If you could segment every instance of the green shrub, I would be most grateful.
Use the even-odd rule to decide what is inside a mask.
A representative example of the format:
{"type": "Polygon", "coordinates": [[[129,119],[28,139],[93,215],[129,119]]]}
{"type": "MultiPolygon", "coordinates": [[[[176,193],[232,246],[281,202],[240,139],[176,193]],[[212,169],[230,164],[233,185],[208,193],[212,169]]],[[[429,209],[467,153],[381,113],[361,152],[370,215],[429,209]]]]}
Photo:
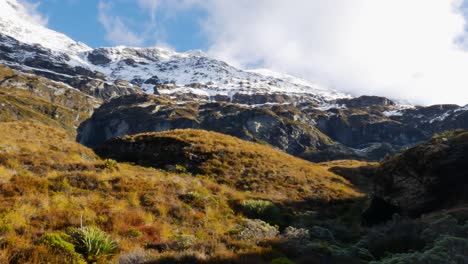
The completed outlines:
{"type": "Polygon", "coordinates": [[[269,224],[261,220],[257,219],[253,220],[249,219],[244,219],[242,224],[237,232],[238,238],[244,240],[254,241],[257,243],[267,240],[273,239],[278,237],[279,233],[278,227],[269,225],[269,224]]]}
{"type": "Polygon", "coordinates": [[[185,194],[179,196],[179,199],[191,206],[192,206],[199,209],[203,209],[205,208],[206,200],[204,196],[201,193],[192,191],[185,194]]]}
{"type": "Polygon", "coordinates": [[[143,234],[140,230],[139,230],[135,228],[131,228],[126,232],[126,236],[132,238],[138,238],[144,235],[143,234]]]}
{"type": "Polygon", "coordinates": [[[176,251],[183,251],[188,249],[192,247],[196,244],[196,239],[193,235],[185,234],[177,234],[173,236],[171,246],[170,244],[170,248],[176,251]]]}
{"type": "Polygon", "coordinates": [[[73,239],[69,235],[62,233],[59,234],[47,234],[42,238],[41,243],[46,246],[58,255],[63,255],[64,259],[63,260],[64,263],[85,263],[81,257],[75,250],[75,246],[70,242],[73,239]]]}
{"type": "Polygon", "coordinates": [[[281,212],[279,208],[275,204],[270,201],[264,200],[259,200],[249,199],[251,200],[246,200],[241,203],[242,208],[242,212],[249,218],[260,219],[272,224],[280,225],[281,221],[281,212]]]}
{"type": "Polygon", "coordinates": [[[10,224],[0,224],[0,234],[3,235],[11,232],[15,230],[14,229],[10,224]]]}
{"type": "Polygon", "coordinates": [[[109,257],[115,254],[118,250],[118,246],[116,242],[109,236],[103,231],[97,228],[93,227],[85,227],[78,229],[73,229],[69,230],[68,234],[70,235],[76,251],[77,252],[84,256],[84,257],[88,263],[93,263],[98,261],[109,257]]]}
{"type": "Polygon", "coordinates": [[[42,239],[42,243],[50,248],[61,251],[73,253],[75,252],[75,248],[73,244],[69,242],[71,239],[70,235],[60,233],[62,234],[46,234],[42,239]]]}
{"type": "Polygon", "coordinates": [[[116,161],[112,159],[106,159],[104,162],[103,166],[106,170],[113,171],[118,170],[118,165],[117,161],[116,161]]]}
{"type": "Polygon", "coordinates": [[[449,215],[436,220],[432,222],[424,229],[422,233],[422,237],[427,241],[431,242],[436,240],[440,237],[447,236],[464,237],[468,237],[468,229],[461,225],[459,225],[457,219],[449,215]]]}
{"type": "Polygon", "coordinates": [[[182,165],[178,164],[176,164],[175,167],[175,172],[180,173],[187,173],[188,171],[186,167],[182,165]]]}

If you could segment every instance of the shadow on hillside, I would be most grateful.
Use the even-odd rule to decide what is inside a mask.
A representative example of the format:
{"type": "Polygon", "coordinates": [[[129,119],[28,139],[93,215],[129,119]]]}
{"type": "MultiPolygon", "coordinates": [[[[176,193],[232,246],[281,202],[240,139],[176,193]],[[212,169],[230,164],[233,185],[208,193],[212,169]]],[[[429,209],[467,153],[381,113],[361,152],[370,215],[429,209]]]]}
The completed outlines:
{"type": "Polygon", "coordinates": [[[268,264],[272,263],[285,264],[293,263],[298,264],[346,264],[357,264],[360,262],[354,262],[348,259],[346,262],[340,262],[332,259],[331,255],[327,253],[309,252],[300,254],[300,256],[291,252],[286,251],[291,249],[281,248],[277,243],[272,243],[269,245],[265,245],[266,247],[270,246],[272,249],[260,252],[239,254],[234,256],[226,257],[215,257],[206,259],[190,255],[177,257],[164,257],[144,263],[147,264],[201,264],[268,264]]]}
{"type": "Polygon", "coordinates": [[[277,225],[283,234],[288,226],[302,227],[310,230],[315,227],[324,232],[323,237],[316,237],[316,233],[311,233],[310,239],[304,240],[290,239],[283,236],[279,240],[265,241],[258,243],[262,249],[254,252],[242,253],[236,255],[207,258],[199,257],[194,255],[168,256],[147,262],[145,264],[171,264],[175,263],[200,264],[268,264],[272,263],[277,264],[355,264],[363,263],[361,259],[354,255],[337,256],[331,253],[336,250],[346,249],[342,246],[356,243],[359,238],[359,232],[355,232],[351,226],[360,226],[362,209],[368,203],[366,198],[329,203],[331,202],[308,200],[297,202],[286,202],[274,205],[278,207],[280,216],[272,216],[270,212],[265,215],[248,216],[234,205],[234,210],[250,218],[260,219],[272,225],[277,225]]]}

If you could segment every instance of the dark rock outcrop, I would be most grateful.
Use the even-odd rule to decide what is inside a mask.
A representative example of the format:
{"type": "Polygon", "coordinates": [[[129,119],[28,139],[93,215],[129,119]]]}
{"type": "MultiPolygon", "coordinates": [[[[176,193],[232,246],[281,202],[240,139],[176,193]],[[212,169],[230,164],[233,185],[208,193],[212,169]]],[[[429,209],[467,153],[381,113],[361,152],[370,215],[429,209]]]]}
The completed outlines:
{"type": "Polygon", "coordinates": [[[419,107],[403,110],[400,115],[393,116],[389,117],[396,122],[405,123],[423,132],[428,138],[435,134],[448,130],[451,130],[463,128],[468,129],[468,106],[462,107],[455,105],[432,105],[434,106],[419,107]]]}
{"type": "Polygon", "coordinates": [[[111,62],[111,58],[110,60],[106,55],[102,54],[99,49],[96,49],[89,53],[87,57],[89,61],[95,65],[103,65],[108,63],[111,62]]]}
{"type": "Polygon", "coordinates": [[[382,106],[394,106],[395,104],[394,102],[384,97],[372,96],[360,96],[360,97],[349,99],[340,99],[336,101],[337,104],[344,105],[348,107],[361,107],[382,106]]]}
{"type": "Polygon", "coordinates": [[[92,118],[82,124],[79,129],[78,141],[89,146],[97,146],[107,140],[118,136],[136,134],[144,132],[156,132],[182,128],[193,128],[214,131],[234,136],[246,140],[269,144],[294,155],[298,155],[310,150],[316,151],[326,149],[335,143],[311,125],[313,122],[299,112],[295,113],[290,110],[278,106],[273,108],[248,107],[229,103],[199,103],[195,102],[177,103],[166,97],[146,95],[132,95],[117,98],[105,104],[96,111],[92,118]],[[291,114],[288,119],[285,112],[291,114]]]}
{"type": "Polygon", "coordinates": [[[437,210],[451,207],[468,200],[468,133],[466,129],[437,136],[423,144],[417,146],[382,162],[375,175],[374,194],[391,205],[398,207],[402,214],[414,217],[437,210]]]}

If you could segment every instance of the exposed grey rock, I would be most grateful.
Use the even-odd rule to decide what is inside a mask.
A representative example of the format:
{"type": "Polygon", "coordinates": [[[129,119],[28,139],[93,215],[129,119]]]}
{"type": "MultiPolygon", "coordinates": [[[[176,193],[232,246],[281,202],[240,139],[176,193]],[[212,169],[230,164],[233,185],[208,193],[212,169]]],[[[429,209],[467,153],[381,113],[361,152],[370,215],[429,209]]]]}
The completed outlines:
{"type": "MultiPolygon", "coordinates": [[[[102,73],[69,64],[70,58],[66,53],[60,53],[52,51],[39,45],[30,45],[22,43],[13,38],[0,33],[0,61],[14,69],[27,73],[38,75],[49,79],[67,84],[101,100],[106,100],[118,96],[142,92],[141,88],[128,82],[124,83],[120,81],[113,82],[107,81],[107,77],[102,73]]],[[[106,63],[105,57],[98,51],[89,54],[94,63],[101,64],[106,63]]]]}
{"type": "MultiPolygon", "coordinates": [[[[298,106],[294,104],[248,106],[232,103],[212,102],[201,102],[193,99],[194,95],[186,94],[186,103],[178,103],[169,97],[161,96],[140,95],[124,96],[110,101],[97,110],[91,119],[86,122],[80,127],[78,140],[89,146],[96,146],[113,137],[144,132],[156,132],[180,128],[193,128],[209,130],[232,135],[246,140],[266,143],[292,154],[313,161],[322,161],[338,159],[354,159],[379,160],[387,155],[399,152],[427,139],[439,130],[420,129],[410,116],[405,122],[395,120],[382,113],[393,107],[384,100],[384,105],[374,105],[370,107],[321,110],[312,104],[298,106]]],[[[455,112],[462,121],[457,123],[461,127],[465,127],[463,111],[455,112]]],[[[444,127],[457,126],[447,123],[444,127]]],[[[449,117],[445,122],[452,122],[449,117]]]]}
{"type": "MultiPolygon", "coordinates": [[[[215,131],[235,136],[246,140],[267,143],[290,153],[298,155],[310,149],[325,149],[334,143],[312,126],[301,125],[284,116],[278,115],[274,111],[286,110],[279,107],[271,108],[248,107],[229,103],[202,103],[192,102],[180,104],[164,96],[136,95],[130,95],[117,98],[105,104],[96,111],[93,117],[80,126],[79,131],[78,141],[89,146],[96,146],[111,138],[131,134],[146,132],[156,132],[180,128],[194,128],[215,131]]],[[[304,115],[303,119],[308,120],[304,115]]],[[[286,115],[283,111],[282,115],[286,115]]]]}

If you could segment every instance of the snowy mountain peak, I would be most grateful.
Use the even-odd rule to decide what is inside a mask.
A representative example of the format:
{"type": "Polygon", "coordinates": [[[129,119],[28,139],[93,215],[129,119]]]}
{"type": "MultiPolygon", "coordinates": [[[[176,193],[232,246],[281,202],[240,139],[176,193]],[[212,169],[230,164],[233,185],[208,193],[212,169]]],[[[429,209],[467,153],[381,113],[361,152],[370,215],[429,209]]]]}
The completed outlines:
{"type": "Polygon", "coordinates": [[[34,14],[22,3],[16,0],[0,0],[0,32],[13,38],[21,42],[29,44],[38,44],[46,48],[56,51],[66,52],[71,53],[82,52],[91,50],[91,48],[84,44],[73,40],[65,35],[49,29],[43,25],[44,19],[34,14]]]}
{"type": "Polygon", "coordinates": [[[154,47],[150,48],[133,48],[120,46],[111,48],[99,48],[84,54],[82,67],[104,73],[113,81],[122,79],[142,87],[147,92],[152,93],[156,87],[159,94],[178,95],[183,94],[211,100],[223,99],[230,100],[235,96],[246,96],[260,94],[264,96],[276,94],[281,94],[297,98],[306,95],[310,99],[320,102],[348,97],[347,95],[331,90],[312,82],[288,75],[265,70],[247,71],[236,68],[222,61],[217,60],[208,56],[203,52],[195,51],[180,53],[167,49],[154,47]]]}
{"type": "MultiPolygon", "coordinates": [[[[93,49],[83,43],[77,42],[63,34],[46,28],[41,17],[33,14],[34,7],[30,8],[17,0],[0,0],[0,50],[6,54],[0,60],[4,63],[22,70],[38,74],[73,85],[86,86],[86,90],[96,94],[95,81],[99,79],[99,87],[108,87],[117,83],[122,86],[121,80],[127,81],[128,88],[138,93],[140,87],[147,93],[157,93],[185,99],[218,100],[254,104],[313,101],[322,103],[339,98],[347,98],[347,95],[331,90],[312,82],[295,77],[266,70],[246,71],[232,66],[225,62],[212,58],[200,50],[181,53],[167,48],[155,47],[139,48],[122,46],[93,49]],[[5,36],[15,39],[16,43],[5,36]]],[[[118,96],[120,92],[109,92],[107,96],[118,96]]]]}

